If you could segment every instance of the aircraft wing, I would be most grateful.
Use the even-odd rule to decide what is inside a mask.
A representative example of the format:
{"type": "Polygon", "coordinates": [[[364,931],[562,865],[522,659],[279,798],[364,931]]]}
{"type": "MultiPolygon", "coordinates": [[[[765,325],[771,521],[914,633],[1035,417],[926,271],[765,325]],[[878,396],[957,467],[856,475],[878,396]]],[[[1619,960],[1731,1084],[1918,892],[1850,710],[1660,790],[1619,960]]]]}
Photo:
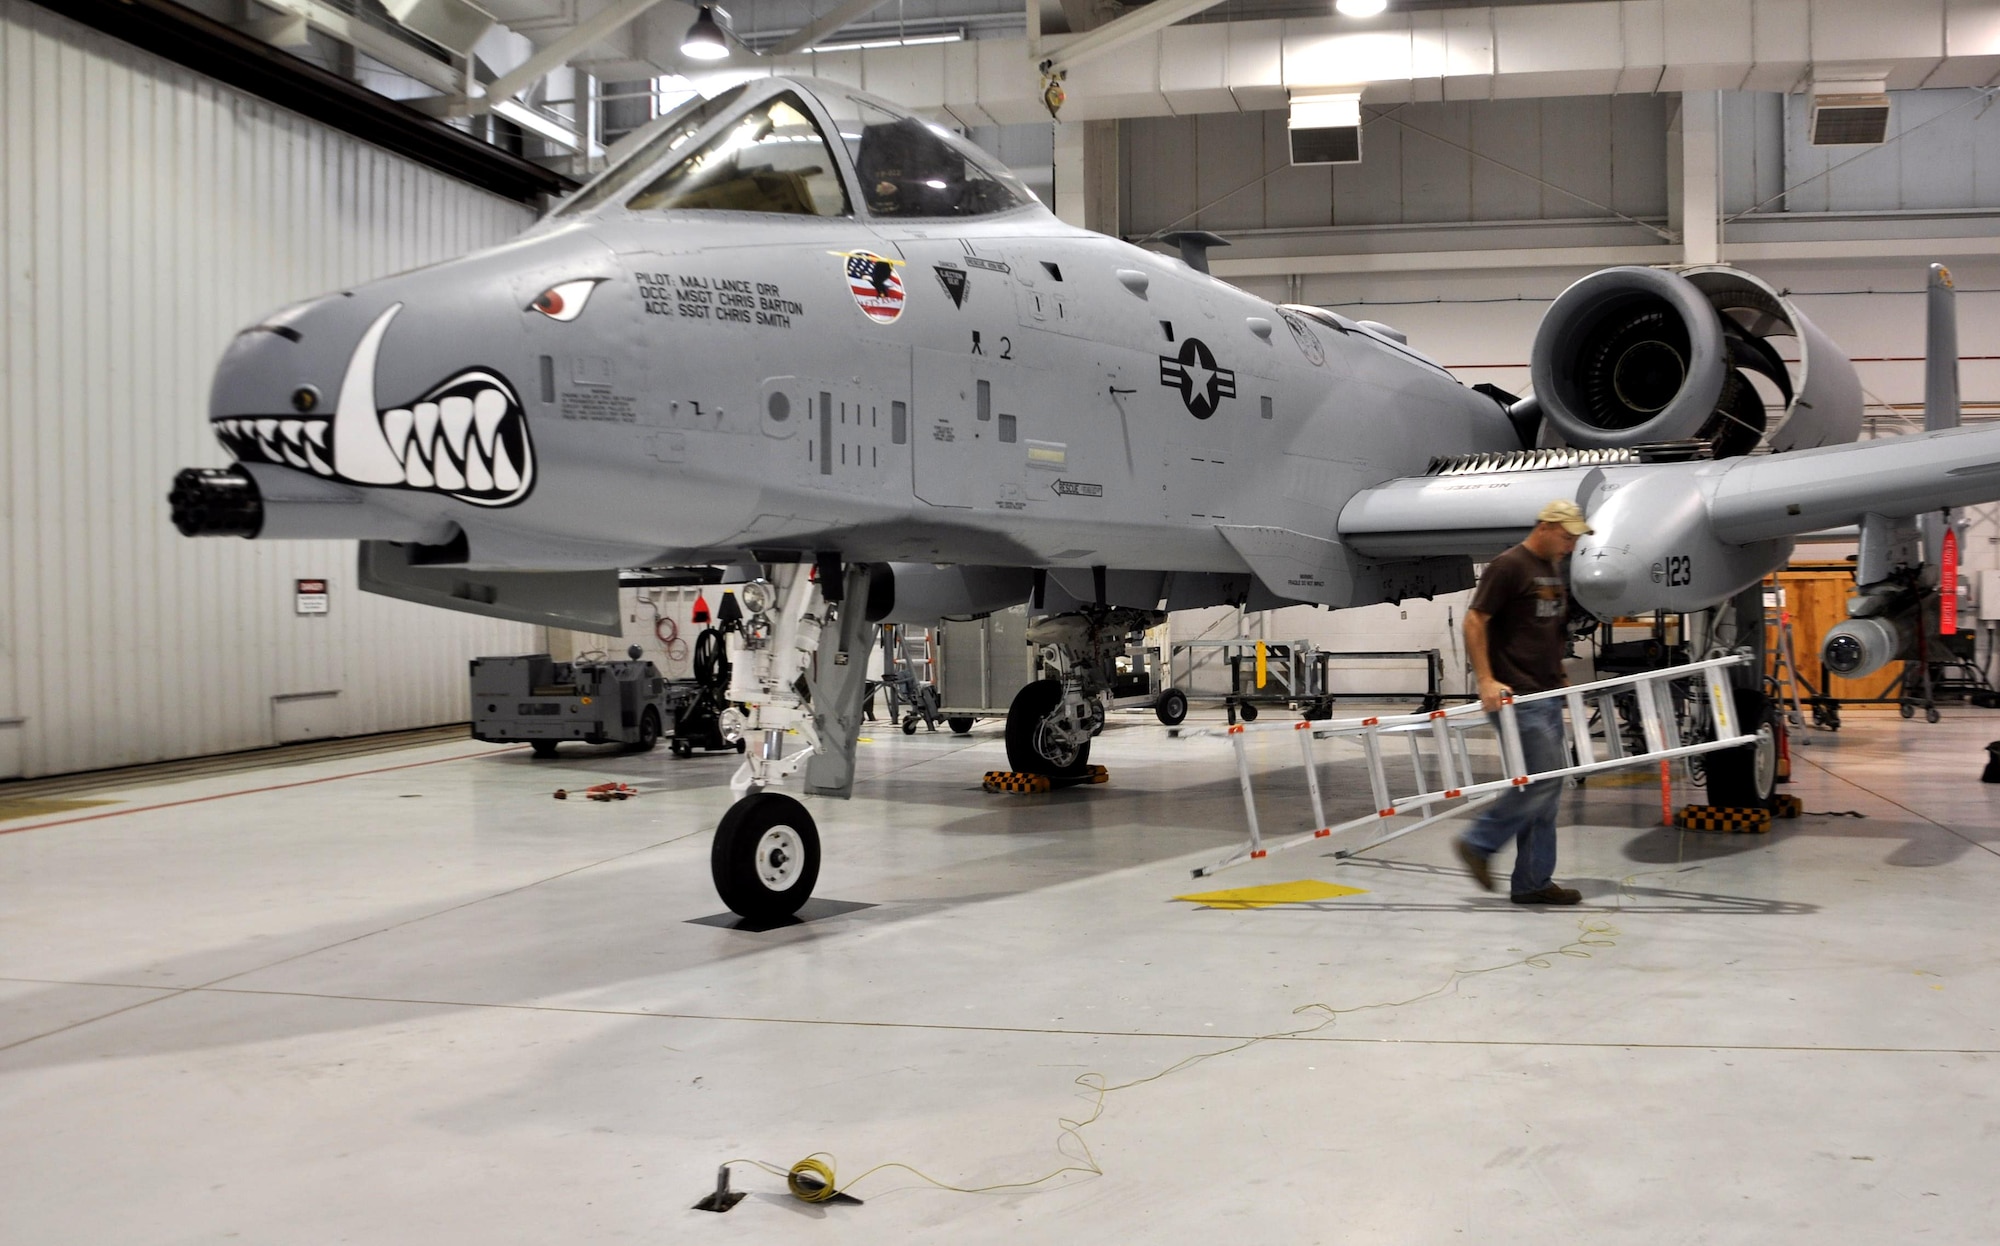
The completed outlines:
{"type": "Polygon", "coordinates": [[[1864,514],[1911,515],[2000,499],[2000,425],[1970,426],[1774,455],[1736,459],[1722,465],[1708,508],[1717,538],[1735,544],[1799,534],[1858,522],[1864,514]]]}
{"type": "MultiPolygon", "coordinates": [[[[1367,558],[1390,559],[1458,555],[1484,560],[1518,542],[1534,526],[1536,513],[1551,499],[1570,499],[1585,508],[1607,480],[1606,469],[1597,465],[1519,470],[1502,470],[1393,479],[1357,493],[1344,507],[1336,525],[1343,542],[1355,552],[1367,558]]],[[[1634,464],[1611,469],[1634,472],[1656,470],[1634,464]]]]}
{"type": "Polygon", "coordinates": [[[1692,502],[1699,495],[1710,537],[1728,545],[1748,545],[1859,522],[1864,514],[1909,515],[2000,499],[2000,425],[1963,427],[1778,454],[1678,464],[1618,463],[1525,471],[1493,471],[1394,479],[1358,493],[1342,511],[1337,528],[1347,546],[1365,557],[1392,558],[1452,554],[1486,557],[1521,539],[1543,504],[1557,497],[1575,501],[1596,519],[1612,498],[1642,483],[1671,510],[1619,517],[1626,521],[1657,521],[1662,528],[1695,517],[1665,498],[1670,480],[1683,486],[1670,491],[1692,502]]]}

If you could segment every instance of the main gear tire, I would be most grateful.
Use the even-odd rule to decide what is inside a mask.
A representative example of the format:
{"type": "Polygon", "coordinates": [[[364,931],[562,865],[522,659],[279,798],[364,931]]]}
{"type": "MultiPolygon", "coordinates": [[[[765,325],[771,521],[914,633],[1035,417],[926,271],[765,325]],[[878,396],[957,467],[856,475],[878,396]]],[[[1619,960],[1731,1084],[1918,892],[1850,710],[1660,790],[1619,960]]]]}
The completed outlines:
{"type": "Polygon", "coordinates": [[[762,791],[749,793],[729,808],[717,826],[711,849],[711,873],[718,894],[731,911],[755,922],[780,921],[795,914],[811,896],[820,867],[821,853],[815,821],[798,800],[780,793],[762,791]]]}
{"type": "Polygon", "coordinates": [[[1086,772],[1090,746],[1088,740],[1076,749],[1075,756],[1066,763],[1051,753],[1049,716],[1062,704],[1064,694],[1061,680],[1046,679],[1028,683],[1015,696],[1008,710],[1005,732],[1007,754],[1010,768],[1017,772],[1043,775],[1055,778],[1078,778],[1086,772]]]}
{"type": "Polygon", "coordinates": [[[1775,793],[1778,755],[1778,723],[1768,698],[1761,691],[1739,688],[1734,690],[1735,713],[1739,731],[1757,737],[1752,743],[1704,755],[1708,802],[1714,808],[1768,808],[1775,793]]]}

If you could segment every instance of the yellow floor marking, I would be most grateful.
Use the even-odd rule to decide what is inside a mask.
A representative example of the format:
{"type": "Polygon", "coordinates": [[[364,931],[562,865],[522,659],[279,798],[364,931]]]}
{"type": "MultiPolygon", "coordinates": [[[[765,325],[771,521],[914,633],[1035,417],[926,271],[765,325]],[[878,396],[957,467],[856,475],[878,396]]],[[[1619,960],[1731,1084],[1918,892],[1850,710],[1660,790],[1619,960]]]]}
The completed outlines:
{"type": "Polygon", "coordinates": [[[1365,889],[1313,880],[1289,882],[1177,896],[1173,899],[1193,902],[1215,909],[1250,909],[1315,901],[1366,893],[1365,889]]]}
{"type": "Polygon", "coordinates": [[[0,821],[60,814],[93,807],[121,803],[115,800],[77,799],[36,799],[0,800],[0,821]]]}

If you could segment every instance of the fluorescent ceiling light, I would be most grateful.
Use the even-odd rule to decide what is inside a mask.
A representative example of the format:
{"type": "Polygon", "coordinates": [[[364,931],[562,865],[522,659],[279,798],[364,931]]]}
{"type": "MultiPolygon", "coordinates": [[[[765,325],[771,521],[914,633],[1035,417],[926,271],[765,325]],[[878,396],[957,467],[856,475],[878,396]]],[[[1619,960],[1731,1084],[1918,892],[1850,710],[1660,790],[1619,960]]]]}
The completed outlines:
{"type": "Polygon", "coordinates": [[[814,53],[886,48],[953,43],[963,41],[965,36],[962,31],[930,35],[817,44],[806,51],[814,53]]]}
{"type": "Polygon", "coordinates": [[[1360,18],[1377,16],[1387,9],[1387,0],[1336,0],[1335,10],[1345,16],[1360,18]]]}
{"type": "Polygon", "coordinates": [[[718,60],[730,56],[723,31],[714,19],[711,6],[700,6],[697,20],[689,27],[680,50],[684,56],[699,60],[718,60]]]}

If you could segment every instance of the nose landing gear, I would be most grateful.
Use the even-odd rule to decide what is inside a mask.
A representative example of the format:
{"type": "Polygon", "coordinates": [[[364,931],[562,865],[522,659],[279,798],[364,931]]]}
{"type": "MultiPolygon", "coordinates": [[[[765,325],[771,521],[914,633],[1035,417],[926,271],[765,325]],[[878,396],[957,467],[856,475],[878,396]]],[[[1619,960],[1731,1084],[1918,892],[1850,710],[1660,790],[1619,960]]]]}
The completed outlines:
{"type": "Polygon", "coordinates": [[[872,567],[823,561],[818,582],[803,564],[770,568],[770,580],[747,584],[740,593],[746,615],[728,636],[730,681],[725,700],[746,706],[745,736],[752,744],[730,785],[737,799],[719,822],[711,848],[711,873],[718,895],[732,911],[753,921],[772,922],[794,915],[811,896],[820,871],[821,849],[815,819],[796,798],[766,789],[803,771],[806,792],[846,798],[852,790],[855,751],[863,720],[866,660],[873,643],[870,605],[888,606],[871,600],[872,567]],[[788,752],[788,737],[803,736],[804,745],[788,752]]]}

